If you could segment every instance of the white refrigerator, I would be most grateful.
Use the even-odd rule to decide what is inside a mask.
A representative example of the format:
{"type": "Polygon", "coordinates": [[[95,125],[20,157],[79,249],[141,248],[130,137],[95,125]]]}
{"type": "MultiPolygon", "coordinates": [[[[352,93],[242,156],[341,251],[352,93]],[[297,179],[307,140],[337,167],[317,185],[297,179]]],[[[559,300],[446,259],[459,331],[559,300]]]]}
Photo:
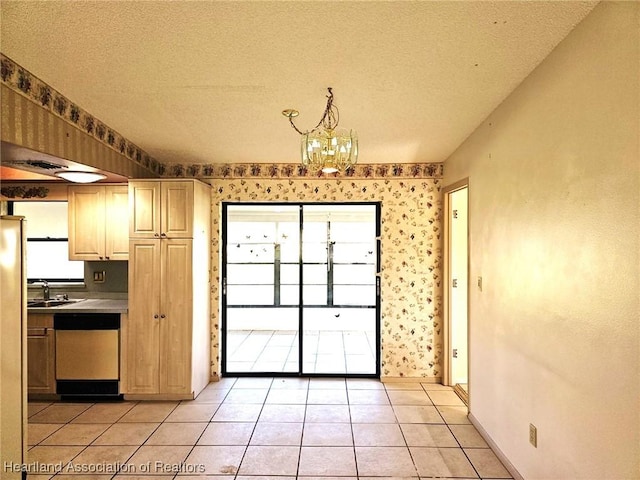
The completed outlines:
{"type": "Polygon", "coordinates": [[[0,396],[0,478],[10,480],[24,478],[21,469],[27,462],[27,380],[26,331],[26,294],[25,228],[26,222],[23,217],[3,216],[0,219],[0,396]]]}

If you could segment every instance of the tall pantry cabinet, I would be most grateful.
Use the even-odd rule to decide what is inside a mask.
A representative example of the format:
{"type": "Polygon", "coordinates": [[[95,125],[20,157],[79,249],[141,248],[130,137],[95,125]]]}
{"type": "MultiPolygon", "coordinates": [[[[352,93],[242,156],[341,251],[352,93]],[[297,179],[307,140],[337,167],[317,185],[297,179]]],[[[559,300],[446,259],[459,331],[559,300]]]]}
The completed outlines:
{"type": "Polygon", "coordinates": [[[126,344],[123,353],[125,398],[192,399],[208,384],[210,377],[210,186],[196,180],[129,180],[129,301],[128,324],[122,328],[126,344]]]}

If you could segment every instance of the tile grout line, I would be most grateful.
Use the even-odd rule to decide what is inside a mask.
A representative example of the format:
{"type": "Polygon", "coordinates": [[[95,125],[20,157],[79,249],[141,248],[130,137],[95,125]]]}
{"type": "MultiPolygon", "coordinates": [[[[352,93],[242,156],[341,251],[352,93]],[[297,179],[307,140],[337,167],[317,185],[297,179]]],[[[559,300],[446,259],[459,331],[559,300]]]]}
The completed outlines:
{"type": "MultiPolygon", "coordinates": [[[[479,479],[483,478],[480,475],[480,474],[465,451],[461,443],[454,433],[449,423],[444,417],[440,411],[434,403],[436,410],[445,423],[446,426],[449,431],[458,445],[462,453],[469,463],[473,469],[479,479]]],[[[429,398],[433,404],[433,400],[429,394],[427,389],[422,385],[421,385],[423,389],[429,398]]],[[[464,406],[466,407],[468,413],[468,406],[464,406]]]]}
{"type": "MultiPolygon", "coordinates": [[[[350,401],[348,383],[345,378],[345,384],[347,401],[347,405],[349,413],[349,419],[353,449],[354,461],[356,478],[360,477],[356,447],[355,435],[353,425],[353,419],[351,413],[351,405],[350,401]]],[[[346,357],[345,359],[345,368],[346,366],[346,357]]]]}
{"type": "MultiPolygon", "coordinates": [[[[141,444],[137,446],[132,453],[122,464],[123,465],[128,463],[144,445],[146,441],[148,441],[151,436],[156,432],[165,421],[168,417],[178,406],[180,403],[179,401],[174,407],[174,408],[169,411],[162,421],[160,421],[158,425],[147,437],[141,444]]],[[[121,471],[121,466],[112,478],[112,479],[116,477],[121,471]]],[[[133,407],[127,413],[141,403],[137,402],[137,404],[133,407]]],[[[122,423],[127,423],[126,421],[122,423]]]]}
{"type": "MultiPolygon", "coordinates": [[[[251,434],[247,440],[245,448],[242,456],[238,464],[238,468],[234,474],[234,479],[237,479],[241,468],[245,458],[252,439],[263,411],[266,404],[266,401],[273,386],[274,378],[272,377],[268,387],[267,392],[263,401],[259,412],[256,418],[251,434]]],[[[234,383],[234,389],[237,379],[234,383]]],[[[231,389],[228,391],[231,392],[231,389]]]]}
{"type": "MultiPolygon", "coordinates": [[[[433,450],[448,449],[454,450],[459,448],[477,476],[481,478],[480,473],[474,465],[461,442],[455,434],[452,428],[453,425],[467,425],[463,423],[455,423],[455,417],[453,423],[448,421],[438,407],[464,407],[464,405],[436,405],[433,400],[426,387],[422,384],[420,390],[415,390],[424,393],[431,403],[443,424],[447,427],[447,431],[452,435],[457,445],[452,447],[439,447],[435,444],[433,450]]],[[[234,475],[235,480],[240,476],[240,469],[246,457],[251,441],[255,434],[261,416],[267,404],[267,400],[270,393],[280,389],[274,388],[276,378],[272,377],[269,382],[265,396],[260,403],[260,408],[252,430],[244,448],[243,455],[238,464],[238,468],[234,475]]],[[[353,418],[351,407],[357,404],[352,404],[351,391],[348,387],[348,378],[342,378],[345,390],[346,402],[349,413],[349,420],[356,475],[357,478],[360,474],[358,461],[353,418]]],[[[398,427],[402,436],[404,444],[402,447],[406,448],[414,467],[415,472],[419,474],[417,466],[405,433],[398,418],[394,407],[404,405],[403,403],[395,404],[392,401],[390,396],[394,389],[389,390],[382,383],[384,394],[393,413],[394,413],[395,423],[398,427]]],[[[168,412],[153,430],[135,447],[130,455],[122,464],[125,464],[133,458],[147,442],[151,436],[155,434],[162,425],[171,424],[167,420],[181,405],[189,405],[188,401],[178,401],[168,412]]],[[[206,423],[207,425],[190,446],[191,447],[186,454],[184,462],[191,455],[209,425],[211,425],[213,418],[234,388],[242,389],[242,385],[237,385],[237,379],[235,379],[228,389],[224,389],[225,393],[214,410],[206,423]]],[[[110,423],[108,427],[95,438],[87,443],[87,445],[76,445],[82,447],[84,447],[65,464],[70,463],[83,453],[87,451],[88,447],[95,446],[95,442],[102,436],[117,424],[134,424],[140,422],[119,422],[138,405],[143,405],[136,401],[133,406],[126,411],[120,414],[116,420],[110,423]]],[[[295,475],[299,478],[301,463],[301,455],[304,439],[305,428],[307,425],[307,416],[310,397],[311,383],[313,379],[307,379],[305,396],[303,420],[295,475]]],[[[101,404],[97,403],[91,403],[89,407],[78,413],[71,418],[57,429],[46,436],[33,446],[41,446],[42,442],[61,429],[68,425],[82,425],[85,423],[73,423],[73,421],[90,411],[93,407],[101,404]]],[[[51,407],[57,405],[56,403],[51,403],[28,418],[31,418],[51,407]]],[[[477,450],[491,450],[490,447],[473,447],[466,448],[477,450]]],[[[54,474],[52,478],[67,473],[63,470],[54,474]]],[[[122,467],[110,478],[114,478],[122,473],[122,467]]],[[[289,388],[294,388],[300,385],[284,386],[285,392],[289,388]]],[[[415,407],[427,406],[418,402],[415,407]]],[[[180,474],[178,473],[173,476],[174,479],[178,479],[180,474]]],[[[290,445],[288,443],[282,445],[274,444],[273,446],[281,446],[290,445]]],[[[417,422],[426,425],[435,423],[417,422]]],[[[333,405],[330,403],[319,403],[323,405],[333,405]]],[[[371,403],[365,405],[375,405],[378,403],[371,403]]],[[[199,422],[189,421],[188,423],[201,423],[199,422]]],[[[324,390],[320,386],[319,390],[324,390]]],[[[275,477],[283,476],[279,474],[275,477]]],[[[282,406],[287,404],[280,403],[282,406]]],[[[329,446],[338,446],[336,445],[326,445],[329,446]]],[[[370,391],[376,391],[375,388],[370,391]]],[[[391,447],[396,445],[388,445],[391,447]]]]}
{"type": "MultiPolygon", "coordinates": [[[[78,453],[71,458],[65,463],[65,467],[81,454],[83,452],[88,448],[88,445],[85,445],[78,453]]],[[[76,418],[94,405],[95,405],[95,403],[91,405],[86,409],[76,415],[66,422],[62,428],[65,426],[70,424],[72,420],[76,418]]],[[[51,478],[53,478],[62,472],[56,472],[51,478]]],[[[55,404],[50,405],[51,406],[55,404]]]]}
{"type": "MultiPolygon", "coordinates": [[[[252,366],[252,372],[256,367],[257,364],[258,366],[265,361],[260,359],[265,355],[269,345],[269,343],[274,336],[275,335],[274,331],[269,331],[271,332],[269,337],[264,343],[262,348],[258,354],[254,363],[252,366]]],[[[252,333],[256,331],[254,330],[253,329],[252,333]]]]}
{"type": "MultiPolygon", "coordinates": [[[[247,341],[250,335],[250,333],[246,335],[245,335],[241,342],[238,344],[236,346],[231,354],[231,357],[233,357],[238,349],[247,341]]],[[[227,355],[226,362],[227,363],[229,363],[229,357],[228,352],[224,354],[227,355]]],[[[226,334],[227,338],[227,342],[228,340],[228,333],[226,334]]]]}
{"type": "MultiPolygon", "coordinates": [[[[224,401],[231,391],[231,387],[224,396],[211,416],[207,422],[207,426],[203,430],[198,437],[194,442],[186,456],[185,455],[184,461],[186,464],[186,461],[193,452],[199,441],[202,437],[210,424],[212,423],[212,419],[218,411],[222,405],[224,401]]],[[[167,416],[163,422],[158,426],[158,428],[165,423],[167,416]]],[[[177,474],[172,478],[175,479],[178,477],[179,473],[175,473],[177,474]]],[[[183,401],[180,401],[178,406],[182,405],[183,401]]],[[[184,422],[187,423],[200,423],[198,422],[184,422]]],[[[150,438],[147,438],[146,442],[150,438]]]]}
{"type": "Polygon", "coordinates": [[[306,419],[311,383],[310,378],[307,383],[306,395],[305,399],[303,420],[302,425],[302,430],[300,440],[300,445],[298,449],[298,458],[296,468],[296,480],[298,477],[299,479],[302,448],[306,428],[306,419]]]}
{"type": "Polygon", "coordinates": [[[397,416],[394,407],[393,409],[394,405],[389,396],[389,392],[385,387],[385,391],[389,400],[392,410],[396,418],[397,424],[403,437],[407,450],[412,462],[415,471],[418,478],[420,478],[419,470],[413,455],[407,441],[403,430],[400,421],[397,416]]]}

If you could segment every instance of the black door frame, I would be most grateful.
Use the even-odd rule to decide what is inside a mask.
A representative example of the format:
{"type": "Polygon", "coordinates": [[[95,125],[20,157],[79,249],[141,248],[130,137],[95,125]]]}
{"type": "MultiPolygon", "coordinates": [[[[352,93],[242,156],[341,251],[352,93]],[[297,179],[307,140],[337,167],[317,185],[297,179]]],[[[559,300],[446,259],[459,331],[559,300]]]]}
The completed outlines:
{"type": "Polygon", "coordinates": [[[221,347],[220,352],[221,372],[222,376],[235,377],[301,377],[380,378],[381,370],[381,298],[380,279],[381,257],[381,202],[222,202],[221,235],[221,275],[220,279],[221,303],[221,347]],[[299,285],[300,291],[298,308],[299,312],[298,319],[299,342],[298,349],[298,372],[227,372],[227,300],[226,289],[227,267],[227,229],[228,207],[233,205],[252,206],[299,206],[300,238],[300,246],[299,261],[302,266],[302,245],[303,211],[305,205],[319,206],[324,205],[336,206],[343,205],[373,205],[376,209],[376,270],[375,330],[376,334],[376,372],[371,374],[335,373],[303,373],[303,317],[302,310],[304,306],[302,301],[303,275],[303,268],[299,268],[299,285]]]}

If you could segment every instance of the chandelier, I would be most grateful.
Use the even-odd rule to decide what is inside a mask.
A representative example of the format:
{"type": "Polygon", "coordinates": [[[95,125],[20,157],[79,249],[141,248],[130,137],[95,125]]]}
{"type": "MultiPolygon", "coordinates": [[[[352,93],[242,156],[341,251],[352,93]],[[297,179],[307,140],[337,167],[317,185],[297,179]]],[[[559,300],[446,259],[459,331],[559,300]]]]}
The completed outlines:
{"type": "Polygon", "coordinates": [[[313,129],[306,131],[300,131],[293,122],[293,118],[299,116],[299,111],[292,109],[287,109],[282,112],[289,120],[295,131],[301,135],[301,154],[302,164],[314,171],[320,170],[325,173],[345,172],[357,162],[358,150],[358,142],[356,132],[352,130],[336,129],[339,122],[339,110],[333,103],[333,97],[332,88],[328,87],[327,104],[323,116],[313,129]]]}

